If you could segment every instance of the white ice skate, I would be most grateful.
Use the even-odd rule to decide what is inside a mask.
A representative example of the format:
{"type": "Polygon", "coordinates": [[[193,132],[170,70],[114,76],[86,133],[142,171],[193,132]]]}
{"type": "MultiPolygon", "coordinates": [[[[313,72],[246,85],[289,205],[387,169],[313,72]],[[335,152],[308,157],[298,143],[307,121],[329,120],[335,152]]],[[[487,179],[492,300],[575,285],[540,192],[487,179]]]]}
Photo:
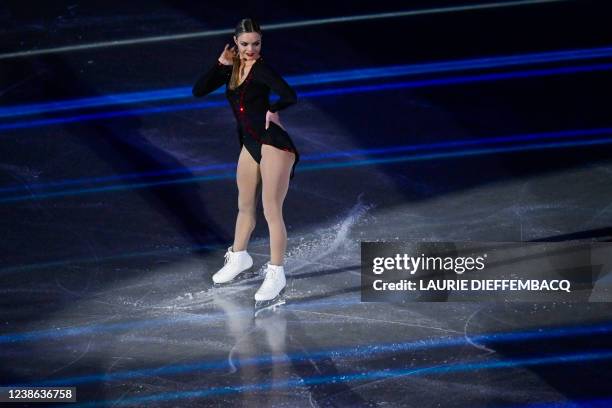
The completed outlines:
{"type": "Polygon", "coordinates": [[[233,252],[231,245],[226,252],[224,266],[212,276],[213,282],[217,285],[225,284],[232,281],[236,276],[252,267],[253,263],[253,260],[246,250],[233,252]]]}
{"type": "Polygon", "coordinates": [[[257,311],[280,305],[285,303],[283,296],[282,297],[286,284],[286,280],[283,266],[274,265],[267,263],[265,271],[265,277],[263,283],[255,294],[255,307],[257,311]]]}

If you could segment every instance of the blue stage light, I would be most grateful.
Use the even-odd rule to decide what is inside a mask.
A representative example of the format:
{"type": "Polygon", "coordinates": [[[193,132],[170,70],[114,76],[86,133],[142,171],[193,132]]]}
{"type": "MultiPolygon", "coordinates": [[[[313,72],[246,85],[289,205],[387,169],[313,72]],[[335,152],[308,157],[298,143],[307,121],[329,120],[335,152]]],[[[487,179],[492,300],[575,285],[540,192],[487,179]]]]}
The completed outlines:
{"type": "MultiPolygon", "coordinates": [[[[293,86],[305,86],[363,80],[370,80],[405,76],[451,72],[480,69],[485,69],[548,63],[602,58],[612,56],[612,47],[600,47],[600,48],[568,50],[505,56],[496,56],[439,62],[354,69],[289,76],[285,79],[293,86]]],[[[167,89],[113,94],[82,98],[69,100],[11,106],[0,108],[0,118],[44,114],[58,111],[73,110],[113,105],[122,105],[175,99],[192,98],[191,87],[177,87],[167,89]]],[[[211,95],[222,95],[224,90],[220,88],[211,95]]]]}
{"type": "MultiPolygon", "coordinates": [[[[297,171],[301,172],[337,168],[362,166],[404,162],[443,159],[517,152],[534,150],[592,146],[612,143],[612,138],[603,138],[599,139],[560,142],[535,143],[502,147],[452,150],[439,153],[425,153],[377,158],[369,158],[343,161],[333,160],[326,162],[308,164],[308,157],[304,158],[304,162],[297,171]]],[[[235,171],[168,180],[120,184],[97,187],[36,193],[32,191],[26,195],[14,195],[0,198],[0,203],[6,203],[30,200],[36,200],[67,196],[144,188],[148,188],[225,179],[235,179],[235,171]]],[[[503,137],[497,140],[493,137],[490,143],[486,138],[477,140],[453,141],[442,143],[430,144],[429,148],[449,148],[459,145],[480,144],[484,145],[511,141],[510,137],[503,137]]],[[[419,149],[414,146],[404,146],[391,148],[375,149],[371,152],[364,149],[356,150],[360,153],[340,152],[334,153],[334,157],[340,158],[366,154],[375,154],[406,151],[419,149]]],[[[587,130],[584,135],[610,134],[610,128],[587,130]]],[[[577,135],[574,130],[565,132],[560,132],[558,137],[567,137],[571,135],[577,135]]],[[[537,135],[521,135],[518,140],[536,139],[537,135]]],[[[546,132],[542,138],[549,138],[554,137],[552,132],[546,132]]],[[[328,152],[326,158],[331,158],[328,152]]]]}
{"type": "MultiPolygon", "coordinates": [[[[612,69],[612,64],[597,64],[593,65],[532,70],[464,76],[379,84],[332,88],[299,92],[299,98],[311,98],[327,96],[335,96],[358,93],[371,92],[378,92],[388,90],[426,87],[431,86],[454,85],[490,81],[579,73],[585,72],[606,71],[612,69]]],[[[211,101],[209,102],[198,102],[155,107],[95,113],[45,119],[30,120],[10,123],[0,124],[0,131],[16,130],[51,125],[66,124],[123,117],[136,116],[177,111],[218,107],[228,105],[224,101],[211,101]]]]}

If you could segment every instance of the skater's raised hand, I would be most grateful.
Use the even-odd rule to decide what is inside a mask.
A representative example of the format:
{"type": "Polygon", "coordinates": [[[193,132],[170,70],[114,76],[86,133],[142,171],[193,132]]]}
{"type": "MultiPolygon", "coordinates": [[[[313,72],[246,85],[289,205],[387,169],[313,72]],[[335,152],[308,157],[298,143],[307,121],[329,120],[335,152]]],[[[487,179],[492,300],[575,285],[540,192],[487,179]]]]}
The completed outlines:
{"type": "Polygon", "coordinates": [[[226,44],[224,49],[218,59],[218,61],[225,65],[233,65],[233,59],[237,54],[237,47],[234,45],[233,47],[229,48],[229,44],[226,44]]]}

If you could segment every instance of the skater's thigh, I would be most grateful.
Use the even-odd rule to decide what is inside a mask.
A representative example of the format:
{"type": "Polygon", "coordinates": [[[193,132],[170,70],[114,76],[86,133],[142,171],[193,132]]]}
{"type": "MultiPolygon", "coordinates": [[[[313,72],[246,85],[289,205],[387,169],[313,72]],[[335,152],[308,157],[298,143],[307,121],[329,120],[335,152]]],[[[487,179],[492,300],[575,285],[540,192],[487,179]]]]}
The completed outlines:
{"type": "MultiPolygon", "coordinates": [[[[262,147],[262,157],[260,167],[262,182],[262,197],[264,205],[264,211],[266,210],[266,206],[271,207],[277,207],[282,206],[282,203],[287,193],[289,184],[291,169],[296,156],[292,153],[284,151],[272,146],[263,144],[262,147]]],[[[281,208],[274,208],[279,210],[281,208]]]]}
{"type": "Polygon", "coordinates": [[[239,209],[254,209],[257,201],[257,192],[258,186],[261,181],[260,165],[256,162],[243,145],[239,158],[236,177],[238,190],[238,201],[239,209]]]}

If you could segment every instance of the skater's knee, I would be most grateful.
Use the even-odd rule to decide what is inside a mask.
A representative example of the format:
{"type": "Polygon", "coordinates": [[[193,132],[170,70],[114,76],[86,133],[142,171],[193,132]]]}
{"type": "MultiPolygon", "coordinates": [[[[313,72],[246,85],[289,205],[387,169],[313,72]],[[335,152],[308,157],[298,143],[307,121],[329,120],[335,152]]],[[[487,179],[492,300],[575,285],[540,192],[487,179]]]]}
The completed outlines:
{"type": "Polygon", "coordinates": [[[251,201],[246,202],[248,201],[243,202],[239,201],[238,206],[238,212],[243,215],[255,216],[256,212],[256,207],[255,203],[251,201]]]}
{"type": "Polygon", "coordinates": [[[274,204],[269,204],[271,205],[264,205],[264,216],[267,222],[276,222],[282,220],[282,207],[279,206],[274,204]]]}

